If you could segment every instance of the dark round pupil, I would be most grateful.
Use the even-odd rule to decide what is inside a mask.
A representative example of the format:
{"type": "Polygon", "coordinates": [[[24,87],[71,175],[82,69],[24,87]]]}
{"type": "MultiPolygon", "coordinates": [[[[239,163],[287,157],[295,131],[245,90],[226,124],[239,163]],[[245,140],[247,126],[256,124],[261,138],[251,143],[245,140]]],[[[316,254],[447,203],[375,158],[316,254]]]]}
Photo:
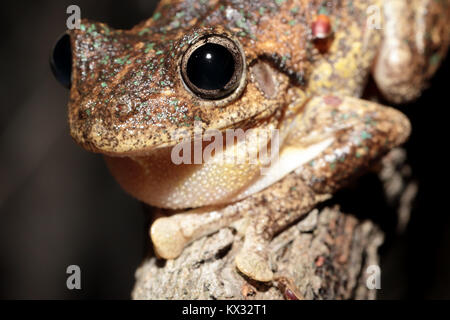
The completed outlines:
{"type": "Polygon", "coordinates": [[[187,64],[187,75],[192,83],[193,84],[200,89],[207,90],[219,90],[224,88],[228,84],[232,77],[235,69],[235,63],[232,55],[228,49],[221,45],[213,43],[208,43],[195,50],[191,55],[187,64]]]}
{"type": "Polygon", "coordinates": [[[50,57],[51,68],[56,79],[63,85],[69,89],[71,85],[72,58],[70,38],[67,34],[60,38],[56,44],[50,57]]]}

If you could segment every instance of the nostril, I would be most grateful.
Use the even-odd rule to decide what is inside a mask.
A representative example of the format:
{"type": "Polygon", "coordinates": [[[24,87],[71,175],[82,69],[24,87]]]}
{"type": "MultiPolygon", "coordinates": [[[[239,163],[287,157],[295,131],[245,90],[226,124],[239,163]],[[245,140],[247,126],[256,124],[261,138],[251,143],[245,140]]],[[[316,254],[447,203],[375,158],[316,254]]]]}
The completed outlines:
{"type": "Polygon", "coordinates": [[[72,53],[70,39],[69,35],[65,34],[58,40],[54,47],[50,57],[50,63],[52,71],[56,79],[65,87],[70,89],[71,85],[72,61],[72,53]]]}

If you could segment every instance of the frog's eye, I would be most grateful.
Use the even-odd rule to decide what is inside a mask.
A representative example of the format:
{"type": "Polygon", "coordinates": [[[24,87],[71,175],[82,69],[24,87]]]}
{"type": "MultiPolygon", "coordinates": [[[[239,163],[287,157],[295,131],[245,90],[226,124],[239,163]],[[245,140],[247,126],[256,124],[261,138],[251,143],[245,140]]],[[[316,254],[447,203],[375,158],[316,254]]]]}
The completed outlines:
{"type": "Polygon", "coordinates": [[[203,38],[191,46],[184,55],[182,60],[181,71],[183,80],[187,87],[197,96],[204,99],[213,100],[218,100],[226,97],[232,94],[239,86],[243,77],[244,57],[240,46],[230,39],[223,36],[214,35],[203,38]]]}
{"type": "Polygon", "coordinates": [[[70,35],[65,34],[58,40],[54,47],[50,57],[50,62],[51,68],[55,77],[61,84],[67,88],[71,87],[72,58],[70,35]]]}

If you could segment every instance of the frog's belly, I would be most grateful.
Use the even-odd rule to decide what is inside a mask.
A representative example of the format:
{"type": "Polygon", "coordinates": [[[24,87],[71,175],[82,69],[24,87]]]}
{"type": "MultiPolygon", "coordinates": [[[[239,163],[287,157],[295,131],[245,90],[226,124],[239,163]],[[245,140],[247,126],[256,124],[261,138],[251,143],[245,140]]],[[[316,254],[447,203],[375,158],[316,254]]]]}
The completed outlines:
{"type": "Polygon", "coordinates": [[[216,161],[210,161],[203,164],[186,164],[176,165],[171,158],[171,148],[167,148],[145,157],[135,158],[105,158],[112,173],[124,189],[134,197],[152,206],[171,209],[182,209],[227,203],[249,185],[259,174],[260,170],[259,164],[241,163],[227,163],[216,161]]]}

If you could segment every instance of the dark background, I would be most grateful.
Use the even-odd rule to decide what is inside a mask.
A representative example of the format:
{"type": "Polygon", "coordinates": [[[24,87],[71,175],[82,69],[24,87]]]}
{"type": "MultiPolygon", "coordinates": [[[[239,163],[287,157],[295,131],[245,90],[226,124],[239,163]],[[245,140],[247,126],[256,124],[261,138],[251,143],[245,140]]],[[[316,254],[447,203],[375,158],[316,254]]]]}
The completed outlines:
{"type": "MultiPolygon", "coordinates": [[[[140,204],[122,191],[109,174],[100,156],[83,151],[70,139],[66,117],[68,92],[53,79],[48,63],[49,52],[55,41],[65,30],[66,8],[71,4],[78,4],[82,10],[82,17],[105,22],[116,28],[129,28],[152,15],[155,1],[46,1],[3,1],[0,15],[1,33],[0,68],[0,191],[0,299],[128,299],[133,286],[135,269],[143,259],[148,242],[145,215],[140,204]],[[71,291],[66,288],[66,268],[74,263],[82,268],[82,291],[71,291]]],[[[417,102],[400,108],[411,118],[414,132],[407,148],[415,179],[419,181],[419,193],[407,231],[402,235],[389,235],[389,241],[381,250],[382,288],[378,297],[386,299],[423,298],[450,298],[450,217],[447,203],[449,159],[447,155],[450,124],[447,111],[450,74],[450,62],[448,58],[430,87],[417,102]]]]}

